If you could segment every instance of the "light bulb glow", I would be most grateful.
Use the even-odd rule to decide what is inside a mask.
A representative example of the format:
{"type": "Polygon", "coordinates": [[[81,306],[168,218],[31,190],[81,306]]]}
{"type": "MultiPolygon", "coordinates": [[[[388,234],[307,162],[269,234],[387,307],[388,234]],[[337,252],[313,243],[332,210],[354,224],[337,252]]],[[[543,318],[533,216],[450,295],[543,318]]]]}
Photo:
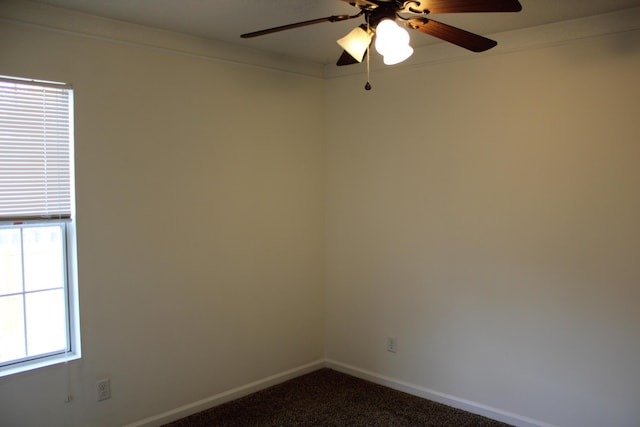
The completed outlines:
{"type": "Polygon", "coordinates": [[[398,28],[394,21],[386,19],[381,21],[378,25],[376,29],[376,36],[375,47],[378,52],[382,55],[389,51],[393,48],[394,40],[394,34],[396,29],[398,28]]]}
{"type": "Polygon", "coordinates": [[[396,64],[405,60],[413,54],[413,50],[409,44],[410,40],[410,36],[406,30],[398,25],[393,19],[383,19],[378,25],[376,29],[376,38],[375,45],[377,52],[383,56],[383,60],[386,65],[396,64]]]}

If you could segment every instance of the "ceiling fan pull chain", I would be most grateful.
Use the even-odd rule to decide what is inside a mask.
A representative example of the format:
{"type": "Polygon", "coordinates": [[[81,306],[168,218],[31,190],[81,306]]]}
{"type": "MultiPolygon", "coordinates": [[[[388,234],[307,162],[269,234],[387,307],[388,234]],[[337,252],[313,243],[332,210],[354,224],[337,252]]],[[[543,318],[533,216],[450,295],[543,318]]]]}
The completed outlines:
{"type": "Polygon", "coordinates": [[[370,75],[369,60],[369,56],[367,56],[367,81],[364,87],[367,91],[371,90],[372,87],[369,80],[370,80],[370,75]]]}
{"type": "MultiPolygon", "coordinates": [[[[371,43],[369,43],[366,54],[367,60],[367,81],[364,87],[367,91],[371,90],[372,87],[370,83],[370,51],[371,43]]],[[[370,33],[371,29],[369,23],[369,14],[366,14],[367,32],[370,33]]]]}

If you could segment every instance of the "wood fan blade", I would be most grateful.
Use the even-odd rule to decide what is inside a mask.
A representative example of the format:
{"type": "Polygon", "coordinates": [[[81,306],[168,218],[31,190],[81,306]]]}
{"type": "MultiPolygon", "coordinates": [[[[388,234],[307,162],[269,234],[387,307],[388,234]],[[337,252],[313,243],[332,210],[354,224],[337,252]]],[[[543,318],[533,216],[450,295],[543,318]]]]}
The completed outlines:
{"type": "Polygon", "coordinates": [[[517,12],[522,10],[522,7],[518,0],[420,0],[418,5],[410,4],[407,9],[416,13],[429,13],[433,14],[456,13],[498,12],[517,12]]]}
{"type": "Polygon", "coordinates": [[[356,18],[362,15],[362,12],[355,15],[335,15],[323,18],[321,18],[280,26],[262,30],[249,33],[242,34],[240,38],[250,38],[264,35],[282,31],[301,27],[325,22],[337,22],[350,19],[356,18]]]}
{"type": "Polygon", "coordinates": [[[423,33],[436,37],[475,52],[483,52],[496,46],[498,42],[484,37],[440,22],[425,18],[413,18],[409,20],[408,25],[412,28],[423,33]]]}
{"type": "MultiPolygon", "coordinates": [[[[339,58],[336,64],[336,65],[341,66],[350,65],[358,63],[360,63],[346,51],[343,51],[342,55],[339,58]]],[[[364,57],[363,55],[363,61],[367,54],[368,53],[365,53],[364,57]]]]}

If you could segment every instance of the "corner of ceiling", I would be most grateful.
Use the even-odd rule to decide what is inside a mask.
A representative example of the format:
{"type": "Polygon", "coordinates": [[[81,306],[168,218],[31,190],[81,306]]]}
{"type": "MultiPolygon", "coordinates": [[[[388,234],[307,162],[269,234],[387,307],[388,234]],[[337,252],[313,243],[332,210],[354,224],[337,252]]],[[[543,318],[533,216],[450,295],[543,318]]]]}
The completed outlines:
{"type": "Polygon", "coordinates": [[[323,65],[301,59],[269,53],[233,44],[115,20],[52,6],[46,4],[22,0],[1,0],[0,5],[0,21],[25,25],[51,31],[65,33],[80,37],[86,37],[111,42],[193,56],[224,62],[234,63],[320,78],[323,78],[323,65]]]}

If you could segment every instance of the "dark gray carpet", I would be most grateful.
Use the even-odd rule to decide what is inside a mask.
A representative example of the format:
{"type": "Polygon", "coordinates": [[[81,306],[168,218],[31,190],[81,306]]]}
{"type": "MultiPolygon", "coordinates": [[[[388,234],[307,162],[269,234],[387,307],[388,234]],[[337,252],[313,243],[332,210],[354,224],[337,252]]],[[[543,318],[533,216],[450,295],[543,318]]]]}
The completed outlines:
{"type": "Polygon", "coordinates": [[[322,369],[182,419],[166,425],[172,427],[241,426],[381,426],[496,427],[506,427],[506,424],[404,393],[328,369],[322,369]]]}

